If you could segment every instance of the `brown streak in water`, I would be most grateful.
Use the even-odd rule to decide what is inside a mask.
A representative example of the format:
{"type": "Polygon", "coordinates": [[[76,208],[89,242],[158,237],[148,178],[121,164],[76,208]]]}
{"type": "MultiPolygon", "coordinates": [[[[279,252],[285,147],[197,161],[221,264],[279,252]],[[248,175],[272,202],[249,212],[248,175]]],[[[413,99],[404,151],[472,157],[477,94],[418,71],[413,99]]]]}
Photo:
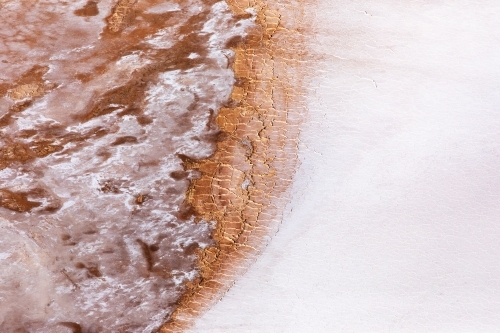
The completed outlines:
{"type": "Polygon", "coordinates": [[[0,127],[8,126],[11,122],[13,117],[16,113],[19,113],[25,110],[33,104],[33,100],[26,100],[17,103],[10,107],[8,112],[3,116],[0,119],[0,127]]]}
{"type": "Polygon", "coordinates": [[[35,65],[31,69],[24,73],[22,75],[16,83],[9,85],[5,85],[0,91],[1,92],[5,91],[10,98],[15,101],[22,100],[28,98],[34,98],[43,96],[47,92],[51,90],[57,86],[54,84],[49,84],[45,83],[43,77],[47,72],[50,68],[47,66],[35,65]]]}
{"type": "Polygon", "coordinates": [[[34,141],[27,144],[22,142],[9,140],[6,138],[4,147],[0,148],[0,170],[6,168],[12,164],[19,163],[23,164],[40,157],[44,157],[52,153],[63,150],[63,148],[60,144],[54,144],[56,140],[46,140],[34,141]]]}
{"type": "MultiPolygon", "coordinates": [[[[160,332],[165,333],[183,332],[229,288],[236,277],[242,273],[263,246],[264,238],[277,229],[280,213],[286,202],[285,196],[295,169],[297,158],[298,126],[304,107],[299,93],[300,79],[286,69],[297,68],[301,53],[289,48],[289,43],[300,45],[302,36],[297,31],[289,30],[282,26],[280,13],[270,8],[268,3],[261,0],[226,0],[236,15],[249,15],[244,11],[249,7],[257,9],[257,28],[251,31],[243,43],[235,47],[236,55],[233,67],[236,80],[228,105],[220,109],[215,121],[221,130],[218,140],[216,153],[208,159],[195,161],[180,155],[186,170],[194,169],[201,173],[201,177],[192,181],[186,195],[188,204],[194,209],[197,218],[216,222],[216,227],[212,235],[216,245],[198,251],[200,277],[196,280],[186,284],[186,291],[180,300],[179,305],[160,332]],[[245,189],[241,186],[246,179],[251,185],[245,189]],[[295,112],[290,120],[288,112],[295,112]]],[[[235,39],[228,44],[233,44],[239,41],[235,39]]]]}
{"type": "Polygon", "coordinates": [[[82,329],[81,325],[78,324],[73,322],[61,322],[60,325],[70,328],[72,331],[72,333],[82,333],[82,329]]]}
{"type": "Polygon", "coordinates": [[[28,198],[29,193],[20,192],[16,193],[6,189],[0,189],[0,206],[10,210],[23,213],[24,212],[28,212],[32,209],[41,205],[41,203],[37,202],[29,201],[28,198]]]}
{"type": "Polygon", "coordinates": [[[82,16],[86,17],[91,16],[95,16],[99,14],[99,10],[96,1],[88,1],[82,8],[74,11],[74,14],[78,16],[82,16]]]}
{"type": "Polygon", "coordinates": [[[147,269],[150,273],[152,271],[153,265],[154,263],[153,258],[149,245],[147,244],[143,241],[139,239],[137,239],[136,242],[140,245],[142,252],[143,255],[146,260],[147,264],[147,269]]]}
{"type": "Polygon", "coordinates": [[[66,271],[66,270],[62,269],[64,270],[60,270],[67,279],[75,288],[76,289],[80,288],[78,286],[69,275],[66,271]]]}
{"type": "Polygon", "coordinates": [[[133,144],[138,142],[137,138],[133,136],[122,136],[122,137],[115,138],[117,139],[112,143],[110,144],[113,146],[120,145],[129,143],[133,144]]]}

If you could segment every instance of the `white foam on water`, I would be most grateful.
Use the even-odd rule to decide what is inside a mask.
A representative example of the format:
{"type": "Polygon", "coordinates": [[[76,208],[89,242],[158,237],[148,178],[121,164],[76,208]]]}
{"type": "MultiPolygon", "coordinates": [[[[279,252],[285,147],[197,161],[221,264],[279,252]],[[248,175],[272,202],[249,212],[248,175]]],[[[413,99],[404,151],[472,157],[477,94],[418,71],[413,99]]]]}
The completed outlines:
{"type": "Polygon", "coordinates": [[[181,10],[181,6],[179,4],[170,2],[165,2],[152,7],[147,9],[145,13],[152,13],[159,14],[163,13],[179,11],[181,10]]]}

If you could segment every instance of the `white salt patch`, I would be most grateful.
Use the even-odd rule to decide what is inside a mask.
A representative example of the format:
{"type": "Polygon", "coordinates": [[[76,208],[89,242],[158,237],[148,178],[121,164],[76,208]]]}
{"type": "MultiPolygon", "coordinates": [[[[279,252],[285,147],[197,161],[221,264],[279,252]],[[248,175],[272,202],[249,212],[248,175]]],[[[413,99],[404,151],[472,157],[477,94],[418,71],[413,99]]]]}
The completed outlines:
{"type": "Polygon", "coordinates": [[[71,207],[75,205],[76,203],[75,201],[69,200],[67,201],[65,201],[63,205],[60,209],[62,211],[71,207]]]}
{"type": "Polygon", "coordinates": [[[314,55],[310,61],[316,68],[307,87],[309,116],[300,139],[300,168],[295,179],[293,197],[279,231],[263,254],[250,269],[214,307],[199,320],[190,332],[325,332],[496,332],[500,326],[499,237],[500,204],[498,197],[500,186],[500,118],[498,113],[500,77],[500,22],[495,14],[500,11],[500,3],[493,1],[479,3],[467,1],[437,2],[363,1],[322,1],[304,7],[315,28],[307,33],[310,41],[307,50],[314,55]]]}
{"type": "Polygon", "coordinates": [[[251,184],[250,180],[246,179],[242,182],[241,187],[242,189],[247,190],[249,185],[251,184]]]}
{"type": "Polygon", "coordinates": [[[177,11],[181,10],[181,7],[176,3],[169,2],[165,2],[152,7],[147,9],[144,13],[161,14],[169,12],[177,11]]]}
{"type": "MultiPolygon", "coordinates": [[[[143,63],[141,56],[142,52],[137,51],[122,57],[115,63],[119,66],[136,66],[140,64],[142,65],[143,63]]],[[[147,62],[145,63],[151,63],[149,62],[151,61],[147,62]]]]}

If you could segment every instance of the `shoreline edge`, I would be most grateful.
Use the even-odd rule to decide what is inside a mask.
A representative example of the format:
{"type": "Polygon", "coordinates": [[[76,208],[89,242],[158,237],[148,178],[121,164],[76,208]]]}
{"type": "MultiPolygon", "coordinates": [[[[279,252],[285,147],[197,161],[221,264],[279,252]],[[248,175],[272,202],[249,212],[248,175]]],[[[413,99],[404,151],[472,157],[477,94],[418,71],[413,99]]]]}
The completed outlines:
{"type": "Polygon", "coordinates": [[[200,178],[193,180],[186,194],[186,203],[190,206],[198,220],[215,221],[216,225],[212,233],[214,244],[198,252],[199,277],[186,285],[186,290],[179,301],[177,309],[158,332],[165,333],[183,332],[193,325],[194,321],[224,295],[238,277],[242,275],[268,243],[270,238],[278,229],[297,165],[299,126],[305,115],[303,79],[299,70],[305,53],[301,27],[304,14],[302,1],[272,3],[262,0],[225,0],[236,17],[247,17],[249,8],[256,13],[256,24],[250,28],[244,41],[234,48],[235,54],[233,66],[235,82],[228,104],[220,109],[215,120],[220,129],[220,133],[215,153],[209,158],[197,161],[184,159],[185,170],[198,170],[201,174],[200,178]]]}

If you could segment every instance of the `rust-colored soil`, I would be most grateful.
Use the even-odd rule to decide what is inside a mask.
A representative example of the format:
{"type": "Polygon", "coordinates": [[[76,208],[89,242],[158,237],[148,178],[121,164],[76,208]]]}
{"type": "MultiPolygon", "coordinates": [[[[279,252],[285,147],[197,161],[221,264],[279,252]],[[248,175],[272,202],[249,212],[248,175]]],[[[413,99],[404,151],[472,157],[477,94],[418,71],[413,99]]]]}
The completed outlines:
{"type": "Polygon", "coordinates": [[[230,286],[252,261],[265,244],[267,237],[277,230],[281,212],[286,202],[286,192],[291,182],[297,162],[298,125],[304,112],[299,91],[300,79],[297,75],[297,69],[302,55],[297,53],[297,47],[289,48],[291,44],[300,45],[302,37],[298,31],[287,29],[279,12],[259,0],[228,0],[236,15],[246,15],[245,9],[252,7],[258,11],[257,24],[244,42],[235,47],[236,57],[233,66],[237,82],[232,92],[230,104],[218,111],[216,122],[221,130],[216,152],[211,158],[200,161],[184,160],[185,169],[200,170],[202,177],[192,182],[186,198],[200,219],[217,221],[213,236],[216,245],[204,249],[199,255],[200,278],[189,285],[186,292],[173,316],[161,329],[162,333],[181,332],[190,326],[195,318],[208,309],[230,286]]]}

